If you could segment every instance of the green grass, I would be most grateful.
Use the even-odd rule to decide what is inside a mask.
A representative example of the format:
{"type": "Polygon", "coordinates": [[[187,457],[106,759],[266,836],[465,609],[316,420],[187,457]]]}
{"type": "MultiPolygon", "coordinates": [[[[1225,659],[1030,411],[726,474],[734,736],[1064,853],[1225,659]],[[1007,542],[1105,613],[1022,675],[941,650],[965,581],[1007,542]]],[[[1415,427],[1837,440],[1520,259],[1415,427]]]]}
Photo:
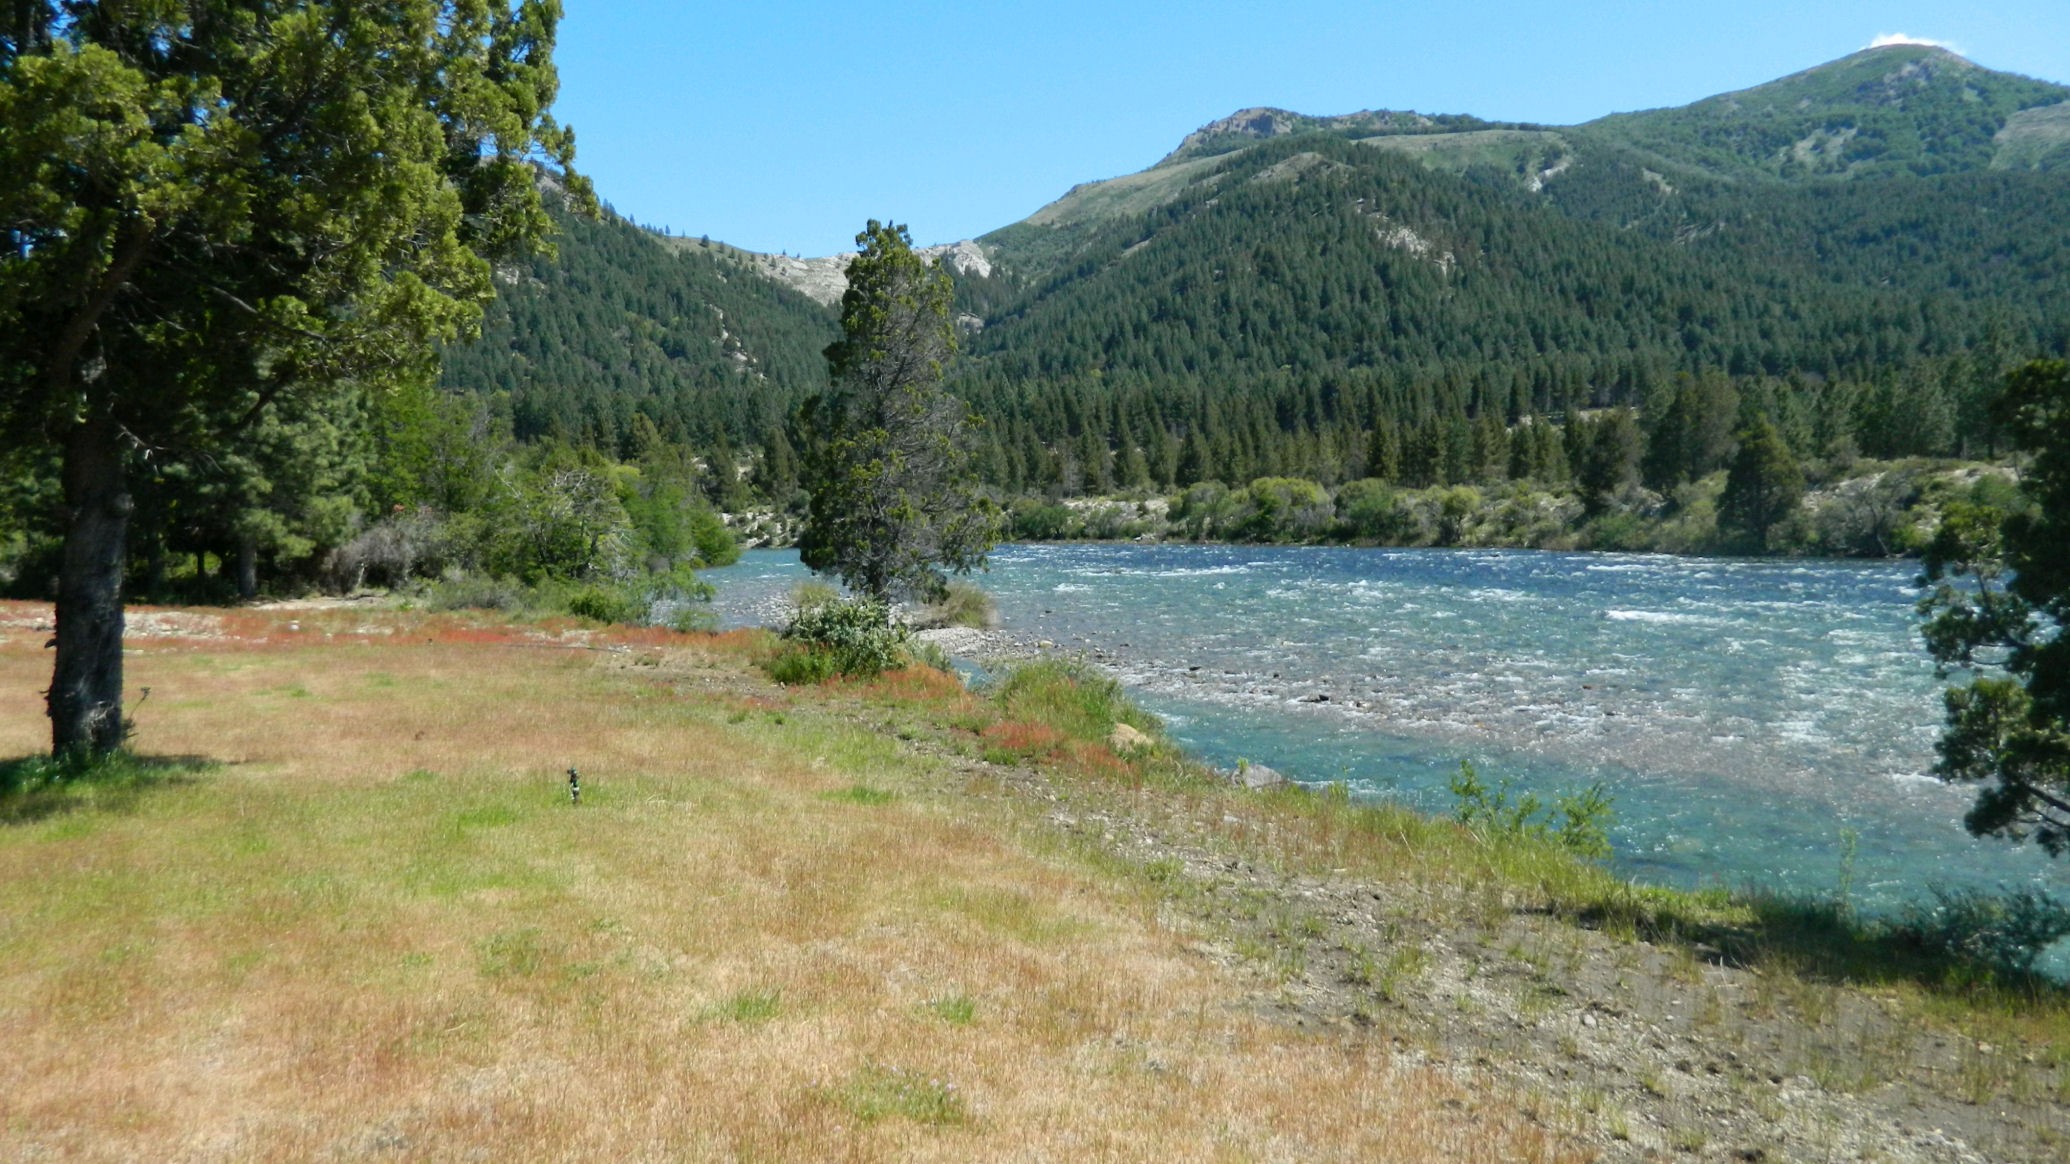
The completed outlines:
{"type": "Polygon", "coordinates": [[[886,1068],[872,1065],[857,1072],[839,1092],[838,1099],[855,1118],[867,1124],[890,1118],[903,1118],[926,1126],[943,1127],[965,1124],[970,1120],[968,1106],[955,1084],[896,1067],[886,1068]]]}
{"type": "MultiPolygon", "coordinates": [[[[142,757],[121,751],[98,759],[59,759],[40,755],[0,761],[0,826],[27,823],[89,809],[120,812],[133,808],[148,790],[191,782],[216,768],[212,762],[186,758],[142,757]]],[[[77,831],[94,827],[90,818],[81,818],[68,826],[77,831]]]]}
{"type": "Polygon", "coordinates": [[[989,692],[1000,710],[1011,719],[1040,723],[1081,741],[1103,742],[1116,723],[1125,723],[1157,739],[1162,736],[1162,727],[1156,718],[1128,701],[1117,682],[1080,664],[1049,658],[1020,666],[1007,673],[989,692]]]}
{"type": "Polygon", "coordinates": [[[847,788],[825,794],[825,799],[866,806],[879,806],[891,803],[896,797],[894,793],[865,784],[856,784],[847,788]]]}
{"type": "Polygon", "coordinates": [[[755,1023],[769,1021],[781,1012],[781,992],[777,990],[750,990],[735,994],[723,1000],[707,1012],[708,1017],[739,1023],[755,1023]]]}

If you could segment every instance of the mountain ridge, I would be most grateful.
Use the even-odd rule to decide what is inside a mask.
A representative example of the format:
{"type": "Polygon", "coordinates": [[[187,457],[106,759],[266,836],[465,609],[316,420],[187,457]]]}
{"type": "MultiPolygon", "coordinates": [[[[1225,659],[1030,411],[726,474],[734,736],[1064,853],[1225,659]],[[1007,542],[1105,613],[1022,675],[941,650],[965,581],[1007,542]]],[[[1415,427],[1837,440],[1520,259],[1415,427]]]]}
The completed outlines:
{"type": "MultiPolygon", "coordinates": [[[[1209,431],[1226,463],[1275,471],[1313,456],[1322,477],[1358,467],[1354,449],[1378,418],[1517,416],[1649,402],[1680,377],[1727,376],[1750,393],[1804,396],[1792,439],[1813,448],[1854,429],[1864,449],[1929,454],[1989,438],[1968,410],[2008,354],[2070,351],[2070,87],[1992,72],[1937,50],[1903,46],[1871,51],[1692,105],[1553,127],[1384,110],[1317,118],[1259,106],[1206,124],[1145,170],[1079,186],[1022,220],[973,239],[924,250],[951,263],[966,347],[951,384],[987,421],[991,478],[1014,487],[1081,478],[1067,469],[1131,447],[1167,468],[1190,432],[1209,431]],[[1862,384],[1946,376],[1960,391],[1932,424],[1892,427],[1862,384]]],[[[508,325],[492,318],[486,341],[455,361],[448,384],[509,393],[518,432],[626,444],[636,412],[702,446],[775,448],[793,404],[825,381],[818,354],[834,330],[843,259],[758,255],[700,238],[577,229],[563,242],[564,268],[509,287],[508,325]],[[585,346],[579,358],[545,340],[556,329],[585,346]]]]}

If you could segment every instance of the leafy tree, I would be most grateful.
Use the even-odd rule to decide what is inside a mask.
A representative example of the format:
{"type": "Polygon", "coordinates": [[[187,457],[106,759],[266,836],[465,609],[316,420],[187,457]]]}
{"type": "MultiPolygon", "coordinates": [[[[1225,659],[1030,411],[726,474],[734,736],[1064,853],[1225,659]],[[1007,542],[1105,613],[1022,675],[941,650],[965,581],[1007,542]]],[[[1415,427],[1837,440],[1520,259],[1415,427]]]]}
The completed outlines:
{"type": "Polygon", "coordinates": [[[1939,744],[1936,774],[1946,781],[1984,784],[1965,822],[1972,834],[2034,840],[2053,857],[2070,851],[2070,636],[2063,633],[2070,624],[2070,364],[2035,362],[2013,373],[1992,412],[2015,446],[2033,455],[2021,480],[2024,505],[2011,510],[1968,502],[1952,504],[1926,554],[1923,582],[1932,590],[1921,602],[1927,644],[1943,673],[1958,668],[1969,671],[1968,682],[1945,691],[1947,725],[1939,744]]]}
{"type": "Polygon", "coordinates": [[[905,227],[870,221],[856,240],[861,250],[850,266],[842,314],[843,337],[825,351],[832,380],[826,391],[807,404],[801,421],[809,440],[803,463],[810,511],[799,545],[803,562],[816,571],[831,572],[852,588],[877,601],[900,595],[934,600],[947,590],[943,568],[962,574],[980,566],[999,533],[999,508],[977,488],[968,436],[971,420],[964,405],[939,387],[945,365],[957,348],[951,315],[953,289],[947,272],[914,253],[905,227]]]}
{"type": "MultiPolygon", "coordinates": [[[[536,164],[566,172],[574,141],[546,112],[557,85],[552,59],[558,0],[420,0],[379,6],[320,0],[168,0],[131,4],[23,0],[0,16],[0,186],[0,423],[9,442],[42,443],[60,450],[65,522],[57,608],[57,656],[48,701],[56,753],[105,753],[122,743],[122,581],[134,460],[196,457],[232,441],[287,397],[427,379],[436,367],[436,345],[468,330],[492,295],[488,256],[539,250],[547,233],[536,164]]],[[[576,178],[562,184],[581,203],[588,188],[576,178]]]]}
{"type": "Polygon", "coordinates": [[[1754,552],[1770,551],[1775,530],[1799,508],[1806,486],[1801,467],[1775,427],[1764,415],[1739,434],[1739,448],[1732,461],[1724,491],[1719,500],[1719,525],[1737,536],[1754,552]]]}

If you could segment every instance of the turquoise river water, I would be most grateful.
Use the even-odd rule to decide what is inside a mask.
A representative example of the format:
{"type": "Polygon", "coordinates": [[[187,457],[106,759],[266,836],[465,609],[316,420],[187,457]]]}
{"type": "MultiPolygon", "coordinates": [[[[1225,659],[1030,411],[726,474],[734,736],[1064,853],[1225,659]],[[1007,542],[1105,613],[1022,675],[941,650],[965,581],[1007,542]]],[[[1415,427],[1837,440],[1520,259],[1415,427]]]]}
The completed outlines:
{"type": "MultiPolygon", "coordinates": [[[[2028,848],[1970,838],[1959,823],[1972,793],[1929,776],[1940,719],[1939,688],[1916,631],[1912,564],[1735,560],[1530,552],[1095,544],[1002,547],[979,582],[996,597],[1007,632],[1084,653],[1107,667],[1197,755],[1224,766],[1249,758],[1306,782],[1348,781],[1354,791],[1444,813],[1460,759],[1547,797],[1600,781],[1615,799],[1614,868],[1643,881],[1680,885],[1766,886],[1828,894],[1850,879],[1856,904],[1878,910],[1923,897],[1928,887],[2030,886],[2065,895],[2070,873],[2028,848]]],[[[787,591],[807,574],[790,551],[759,551],[707,577],[719,585],[718,613],[726,625],[778,621],[787,591]]]]}

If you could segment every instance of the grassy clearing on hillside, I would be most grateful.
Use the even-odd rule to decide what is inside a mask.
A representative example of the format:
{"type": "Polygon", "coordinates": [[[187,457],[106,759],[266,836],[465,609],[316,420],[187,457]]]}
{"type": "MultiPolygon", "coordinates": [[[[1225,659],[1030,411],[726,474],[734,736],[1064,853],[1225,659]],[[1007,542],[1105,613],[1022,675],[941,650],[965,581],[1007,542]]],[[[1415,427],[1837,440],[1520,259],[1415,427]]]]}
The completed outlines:
{"type": "MultiPolygon", "coordinates": [[[[1430,1071],[1397,1068],[1379,1040],[1298,1033],[1250,1014],[1235,987],[1157,920],[1158,897],[1142,878],[1052,845],[1010,803],[937,793],[943,778],[897,736],[822,713],[817,700],[847,699],[979,730],[997,716],[934,671],[792,696],[747,678],[745,659],[762,641],[345,612],[142,615],[129,664],[132,690],[152,689],[136,742],[142,755],[206,759],[171,778],[124,780],[0,821],[0,1030],[0,1157],[305,1159],[337,1155],[520,1158],[966,1159],[976,1157],[1574,1159],[1503,1102],[1430,1071]],[[566,768],[583,772],[583,804],[567,803],[566,768]]],[[[42,745],[43,607],[0,606],[0,755],[30,756],[42,745]]]]}

